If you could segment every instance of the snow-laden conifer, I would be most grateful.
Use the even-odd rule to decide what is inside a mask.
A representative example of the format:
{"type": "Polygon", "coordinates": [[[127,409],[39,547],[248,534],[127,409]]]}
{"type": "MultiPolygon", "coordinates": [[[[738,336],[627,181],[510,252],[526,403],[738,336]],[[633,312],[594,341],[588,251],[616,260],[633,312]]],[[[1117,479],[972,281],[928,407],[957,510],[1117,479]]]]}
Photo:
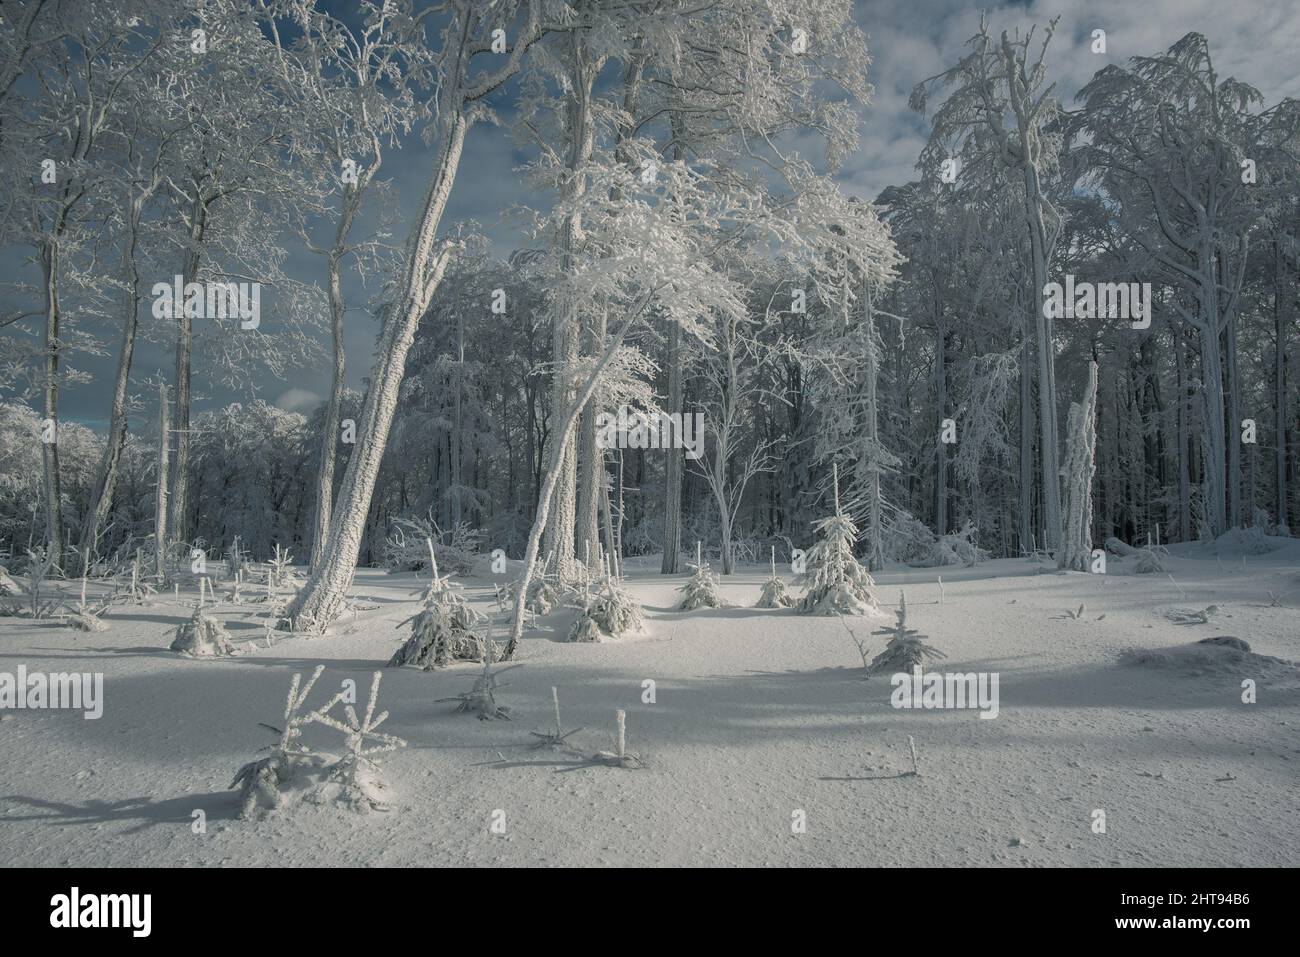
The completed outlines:
{"type": "Polygon", "coordinates": [[[870,590],[875,583],[868,571],[854,556],[853,547],[858,535],[857,527],[841,507],[836,468],[833,483],[835,513],[814,525],[819,538],[807,555],[809,570],[802,576],[805,592],[798,606],[799,613],[824,615],[846,614],[863,615],[876,611],[878,605],[870,590]]]}
{"type": "Polygon", "coordinates": [[[231,637],[218,620],[208,615],[201,603],[196,605],[194,612],[190,619],[180,625],[177,629],[175,638],[170,646],[170,650],[192,657],[228,657],[240,654],[242,649],[234,643],[231,637]]]}
{"type": "Polygon", "coordinates": [[[450,576],[440,576],[430,547],[430,559],[433,578],[423,597],[421,611],[400,623],[398,627],[411,623],[411,635],[388,662],[388,666],[414,665],[425,670],[446,666],[454,660],[483,661],[488,639],[479,632],[484,617],[470,607],[463,596],[460,586],[450,581],[450,576]]]}
{"type": "Polygon", "coordinates": [[[758,601],[755,607],[766,609],[784,608],[793,606],[796,602],[794,598],[788,595],[784,581],[776,575],[774,548],[772,546],[770,560],[771,565],[770,577],[764,584],[758,601]]]}
{"type": "Polygon", "coordinates": [[[582,609],[569,635],[569,641],[601,641],[618,638],[641,631],[643,627],[643,618],[640,606],[630,593],[612,573],[607,565],[601,577],[596,581],[594,592],[587,595],[582,609]]]}
{"type": "Polygon", "coordinates": [[[720,583],[707,561],[703,560],[701,544],[697,541],[697,558],[691,578],[678,590],[684,596],[679,606],[680,610],[693,610],[705,607],[719,608],[728,606],[719,593],[720,583]]]}
{"type": "Polygon", "coordinates": [[[872,634],[889,638],[886,648],[873,659],[867,669],[867,676],[883,672],[911,672],[914,667],[922,666],[926,659],[941,659],[947,656],[922,641],[928,637],[907,626],[907,609],[905,595],[900,592],[900,604],[895,613],[896,621],[893,626],[876,629],[872,634]]]}

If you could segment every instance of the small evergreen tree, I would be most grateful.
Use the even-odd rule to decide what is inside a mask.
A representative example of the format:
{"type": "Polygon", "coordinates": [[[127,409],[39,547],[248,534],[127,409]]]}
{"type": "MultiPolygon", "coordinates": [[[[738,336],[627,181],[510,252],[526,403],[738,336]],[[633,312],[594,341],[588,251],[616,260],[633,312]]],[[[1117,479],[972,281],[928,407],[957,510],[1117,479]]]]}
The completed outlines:
{"type": "Polygon", "coordinates": [[[788,595],[784,581],[777,576],[775,566],[775,550],[772,546],[771,553],[771,572],[769,580],[764,583],[760,597],[755,607],[766,609],[772,609],[790,607],[796,603],[794,598],[788,595]]]}
{"type": "Polygon", "coordinates": [[[854,556],[853,547],[858,535],[858,528],[841,507],[836,466],[833,478],[835,513],[817,522],[815,526],[819,539],[808,553],[810,569],[801,579],[805,583],[805,593],[798,607],[799,613],[826,615],[844,614],[865,615],[877,609],[877,603],[870,590],[875,583],[868,571],[854,556]]]}
{"type": "Polygon", "coordinates": [[[683,593],[684,597],[679,607],[682,610],[693,610],[704,607],[720,608],[728,606],[719,593],[720,583],[707,562],[703,560],[701,544],[697,541],[697,559],[692,576],[678,591],[683,593]]]}
{"type": "Polygon", "coordinates": [[[867,669],[867,677],[880,672],[910,672],[914,667],[921,666],[926,659],[941,659],[947,656],[923,642],[927,636],[912,628],[907,627],[907,609],[905,595],[900,592],[900,603],[896,613],[896,621],[893,627],[883,627],[874,631],[874,635],[888,637],[888,642],[885,649],[873,659],[867,669]]]}
{"type": "Polygon", "coordinates": [[[453,660],[484,661],[488,639],[477,631],[484,619],[465,600],[458,585],[450,581],[450,576],[440,576],[430,548],[433,578],[423,597],[423,608],[415,615],[399,624],[398,628],[410,622],[412,626],[412,634],[388,662],[389,668],[413,664],[425,671],[448,665],[453,660]]]}

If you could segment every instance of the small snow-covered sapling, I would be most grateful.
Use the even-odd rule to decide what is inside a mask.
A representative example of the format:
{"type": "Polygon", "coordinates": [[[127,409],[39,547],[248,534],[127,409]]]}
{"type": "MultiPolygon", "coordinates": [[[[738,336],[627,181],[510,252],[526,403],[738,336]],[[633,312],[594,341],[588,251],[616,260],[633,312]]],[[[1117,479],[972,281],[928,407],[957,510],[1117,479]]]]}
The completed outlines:
{"type": "Polygon", "coordinates": [[[867,670],[867,677],[885,671],[896,672],[911,672],[914,668],[922,666],[926,659],[941,659],[947,656],[923,642],[928,637],[907,626],[907,609],[905,595],[900,592],[900,603],[896,613],[895,626],[878,628],[873,634],[888,637],[889,641],[885,649],[873,659],[867,670]]]}
{"type": "Polygon", "coordinates": [[[553,685],[551,689],[553,702],[555,723],[555,729],[553,733],[530,731],[531,735],[538,739],[530,746],[535,749],[547,747],[567,747],[566,739],[583,728],[576,728],[567,732],[563,732],[558,699],[558,690],[553,685]]]}
{"type": "Polygon", "coordinates": [[[355,707],[344,702],[345,723],[326,713],[337,703],[344,700],[342,691],[324,707],[309,714],[304,721],[323,724],[344,734],[347,753],[328,770],[329,779],[341,785],[345,802],[362,809],[387,810],[381,794],[387,787],[378,776],[378,765],[373,756],[407,746],[407,742],[398,736],[377,731],[390,715],[387,710],[375,716],[381,671],[374,671],[364,718],[359,720],[355,707]]]}
{"type": "Polygon", "coordinates": [[[769,609],[792,607],[795,603],[795,599],[788,595],[784,581],[777,576],[775,564],[775,549],[772,545],[770,555],[770,577],[764,584],[758,601],[755,607],[769,609]]]}
{"type": "Polygon", "coordinates": [[[868,571],[854,556],[853,548],[858,535],[857,527],[841,507],[838,485],[838,470],[836,465],[833,472],[835,513],[815,523],[818,540],[809,551],[807,558],[809,570],[803,577],[805,592],[798,606],[799,613],[823,615],[845,614],[865,615],[876,609],[877,603],[870,590],[875,583],[868,571]]]}
{"type": "Polygon", "coordinates": [[[507,686],[499,683],[499,676],[522,665],[514,665],[492,671],[495,655],[495,647],[490,627],[485,642],[485,653],[483,659],[483,670],[475,679],[474,685],[469,691],[463,692],[451,698],[436,699],[440,701],[458,701],[458,706],[456,710],[461,713],[476,713],[480,720],[510,719],[511,707],[496,702],[496,694],[502,688],[507,686]]]}
{"type": "Polygon", "coordinates": [[[697,541],[697,555],[694,573],[678,591],[684,594],[679,610],[693,610],[706,607],[719,608],[728,607],[719,592],[720,582],[702,556],[702,544],[697,541]]]}

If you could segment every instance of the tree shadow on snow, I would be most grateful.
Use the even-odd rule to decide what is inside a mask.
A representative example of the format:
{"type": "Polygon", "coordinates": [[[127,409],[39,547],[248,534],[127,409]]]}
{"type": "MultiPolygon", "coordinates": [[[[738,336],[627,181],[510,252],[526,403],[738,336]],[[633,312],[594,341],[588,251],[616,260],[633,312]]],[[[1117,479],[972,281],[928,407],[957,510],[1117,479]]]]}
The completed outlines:
{"type": "Polygon", "coordinates": [[[4,796],[0,801],[25,807],[34,813],[5,814],[4,820],[38,822],[45,825],[74,826],[90,824],[136,822],[135,826],[126,829],[123,834],[135,834],[158,825],[192,824],[194,810],[203,810],[208,821],[230,821],[237,817],[239,809],[239,795],[233,791],[190,794],[160,801],[146,796],[113,801],[93,799],[80,804],[66,803],[18,795],[4,796]]]}

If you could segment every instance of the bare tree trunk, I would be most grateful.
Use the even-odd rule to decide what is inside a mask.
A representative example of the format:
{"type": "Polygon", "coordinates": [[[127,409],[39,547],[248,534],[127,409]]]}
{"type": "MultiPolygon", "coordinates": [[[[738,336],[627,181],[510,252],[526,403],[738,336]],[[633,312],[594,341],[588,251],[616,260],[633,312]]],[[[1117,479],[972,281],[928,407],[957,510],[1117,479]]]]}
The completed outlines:
{"type": "Polygon", "coordinates": [[[165,383],[159,382],[159,446],[157,464],[157,481],[155,501],[155,570],[160,585],[167,579],[167,560],[168,538],[167,533],[169,468],[168,470],[170,425],[168,411],[169,409],[165,383]]]}
{"type": "Polygon", "coordinates": [[[1019,529],[1020,549],[1027,553],[1032,542],[1036,542],[1033,523],[1034,483],[1033,452],[1033,420],[1032,391],[1033,365],[1032,359],[1033,345],[1027,321],[1022,320],[1022,343],[1019,388],[1020,396],[1019,419],[1020,443],[1019,472],[1019,529]]]}
{"type": "MultiPolygon", "coordinates": [[[[594,127],[591,112],[592,87],[597,73],[581,32],[575,30],[570,36],[570,89],[567,101],[567,131],[569,136],[568,177],[562,192],[566,201],[579,197],[586,191],[585,176],[579,171],[591,156],[594,144],[594,127]]],[[[559,471],[557,496],[548,531],[547,548],[555,557],[556,569],[562,579],[573,577],[575,571],[578,516],[577,503],[577,442],[569,442],[560,449],[563,453],[559,471]]],[[[580,317],[572,303],[560,301],[557,305],[553,341],[555,370],[553,388],[553,413],[569,406],[575,393],[574,379],[579,358],[580,317]]],[[[573,259],[582,235],[580,215],[573,213],[565,219],[559,238],[563,269],[567,272],[573,268],[573,259]]],[[[561,442],[560,436],[553,434],[552,441],[561,442]]]]}
{"type": "MultiPolygon", "coordinates": [[[[589,555],[599,564],[601,549],[599,534],[599,509],[605,474],[605,452],[596,445],[596,419],[600,394],[599,390],[583,411],[580,423],[581,437],[578,459],[580,468],[577,504],[577,535],[575,544],[576,554],[589,555]]],[[[594,356],[601,352],[606,332],[606,320],[603,311],[594,320],[588,336],[588,352],[594,356]]]]}
{"type": "MultiPolygon", "coordinates": [[[[873,455],[883,455],[879,442],[878,384],[879,366],[879,353],[872,298],[872,291],[868,285],[863,292],[865,333],[867,345],[867,359],[865,371],[866,429],[869,446],[873,451],[873,455]]],[[[879,571],[884,565],[881,489],[881,467],[879,461],[868,462],[869,469],[868,500],[868,567],[870,571],[879,571]]]]}
{"type": "MultiPolygon", "coordinates": [[[[682,515],[682,482],[684,450],[677,448],[664,449],[665,461],[665,490],[663,528],[663,554],[660,574],[678,574],[681,545],[682,515]]],[[[668,414],[681,413],[684,402],[681,329],[676,323],[671,323],[668,332],[668,379],[667,410],[668,414]]]]}
{"type": "Polygon", "coordinates": [[[324,419],[317,479],[316,502],[311,550],[311,568],[315,569],[326,551],[332,515],[333,485],[341,423],[341,409],[346,377],[346,362],[343,342],[345,306],[341,290],[341,268],[337,243],[329,255],[328,270],[328,290],[331,315],[333,358],[331,389],[324,419]]]}
{"type": "Polygon", "coordinates": [[[1186,338],[1182,329],[1175,326],[1173,331],[1178,393],[1178,410],[1177,425],[1179,505],[1178,509],[1180,541],[1191,541],[1190,494],[1190,443],[1188,413],[1188,394],[1186,360],[1186,338]]]}
{"type": "Polygon", "coordinates": [[[59,224],[54,236],[43,242],[40,250],[43,273],[45,328],[44,340],[45,360],[43,428],[52,430],[48,441],[43,435],[43,481],[46,515],[46,533],[47,551],[59,568],[63,567],[64,528],[62,506],[61,472],[59,458],[59,416],[60,334],[61,315],[58,288],[58,271],[60,267],[60,233],[62,228],[59,224]]]}
{"type": "Polygon", "coordinates": [[[1275,268],[1274,311],[1276,345],[1275,354],[1276,478],[1276,523],[1289,529],[1287,487],[1287,426],[1288,422],[1286,377],[1287,333],[1287,310],[1283,303],[1288,288],[1285,281],[1287,265],[1281,251],[1281,244],[1274,240],[1275,268]]]}
{"type": "MultiPolygon", "coordinates": [[[[169,505],[168,533],[175,543],[186,539],[186,510],[188,502],[188,476],[191,399],[192,347],[192,320],[182,304],[173,304],[174,317],[178,323],[175,368],[175,407],[174,424],[176,448],[172,463],[171,491],[169,505]]],[[[197,278],[201,257],[200,245],[205,234],[207,217],[207,203],[201,195],[197,195],[193,206],[188,248],[185,254],[182,275],[182,289],[197,278]]]]}
{"type": "Polygon", "coordinates": [[[1237,324],[1234,317],[1228,324],[1225,334],[1225,358],[1228,398],[1228,427],[1230,439],[1227,443],[1227,479],[1228,527],[1242,527],[1250,516],[1243,516],[1242,505],[1242,444],[1240,440],[1241,412],[1240,378],[1238,365],[1237,324]]]}

